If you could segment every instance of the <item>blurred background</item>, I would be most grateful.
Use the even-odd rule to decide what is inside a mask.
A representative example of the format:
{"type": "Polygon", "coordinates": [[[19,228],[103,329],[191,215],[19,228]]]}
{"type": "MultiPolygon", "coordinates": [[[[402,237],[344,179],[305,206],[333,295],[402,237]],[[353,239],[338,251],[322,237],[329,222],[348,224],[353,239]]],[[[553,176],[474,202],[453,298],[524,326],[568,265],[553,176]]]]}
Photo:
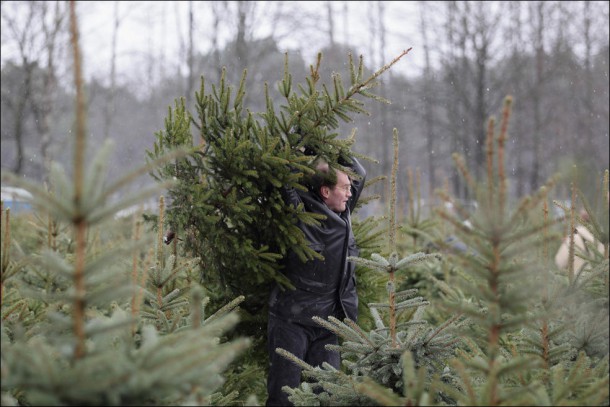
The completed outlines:
{"type": "MultiPolygon", "coordinates": [[[[144,163],[146,150],[153,147],[156,132],[164,130],[164,120],[177,98],[183,97],[194,115],[194,96],[205,76],[207,93],[219,80],[221,69],[226,66],[228,82],[237,87],[243,71],[247,67],[247,92],[245,104],[253,113],[265,111],[264,84],[268,84],[277,107],[283,103],[276,86],[283,76],[286,53],[294,83],[304,83],[318,52],[322,52],[321,81],[330,84],[333,71],[341,74],[345,87],[349,87],[348,55],[362,56],[367,74],[377,70],[410,47],[411,51],[383,76],[374,92],[393,102],[389,105],[365,100],[370,116],[361,115],[340,126],[340,134],[347,136],[357,128],[355,150],[379,162],[364,162],[371,177],[390,174],[392,166],[392,129],[398,129],[400,144],[399,201],[407,199],[409,178],[416,178],[422,205],[434,202],[434,189],[443,188],[462,199],[469,199],[450,155],[460,153],[475,176],[484,176],[487,120],[494,115],[499,122],[503,101],[509,94],[513,99],[513,111],[506,148],[506,163],[511,197],[519,197],[537,190],[549,177],[560,173],[566,180],[555,188],[553,198],[563,200],[570,197],[569,184],[573,179],[584,192],[593,194],[609,161],[609,1],[441,1],[437,2],[355,1],[92,1],[77,2],[87,97],[89,154],[106,139],[114,139],[115,147],[109,167],[111,179],[144,163]]],[[[69,173],[73,159],[74,85],[69,39],[67,1],[1,1],[1,166],[25,177],[45,181],[47,164],[59,160],[69,173]]],[[[382,182],[370,187],[384,198],[365,210],[372,213],[383,210],[389,182],[382,182]]],[[[145,176],[132,186],[136,188],[155,182],[145,176]]]]}

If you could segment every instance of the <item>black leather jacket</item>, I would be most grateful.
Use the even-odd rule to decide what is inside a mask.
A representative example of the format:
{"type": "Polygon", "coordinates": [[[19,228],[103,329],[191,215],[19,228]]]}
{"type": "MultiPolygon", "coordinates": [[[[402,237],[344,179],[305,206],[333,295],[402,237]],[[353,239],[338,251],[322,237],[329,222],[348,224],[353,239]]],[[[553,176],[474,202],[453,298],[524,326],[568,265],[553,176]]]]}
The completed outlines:
{"type": "Polygon", "coordinates": [[[311,319],[315,315],[327,320],[328,315],[342,319],[346,316],[356,322],[358,313],[358,298],[356,290],[355,264],[347,261],[347,256],[358,256],[359,253],[352,230],[350,214],[355,207],[364,186],[366,172],[357,159],[353,158],[349,167],[362,178],[352,180],[352,194],[345,211],[339,214],[329,209],[318,194],[310,190],[306,192],[294,189],[285,189],[285,197],[289,204],[297,205],[302,202],[305,210],[326,215],[319,226],[299,224],[311,248],[323,256],[325,260],[313,259],[303,263],[295,253],[291,252],[285,257],[285,274],[295,286],[297,290],[283,289],[277,286],[272,290],[269,301],[269,313],[282,319],[307,325],[320,326],[311,319]]]}

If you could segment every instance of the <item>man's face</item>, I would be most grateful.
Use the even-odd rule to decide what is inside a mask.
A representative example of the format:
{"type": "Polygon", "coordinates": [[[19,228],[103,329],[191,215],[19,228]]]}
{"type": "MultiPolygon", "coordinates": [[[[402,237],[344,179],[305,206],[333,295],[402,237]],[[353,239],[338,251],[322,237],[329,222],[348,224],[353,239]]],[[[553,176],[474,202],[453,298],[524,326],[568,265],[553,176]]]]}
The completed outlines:
{"type": "Polygon", "coordinates": [[[345,211],[347,202],[352,195],[351,190],[351,181],[345,172],[337,171],[337,184],[333,187],[323,186],[321,191],[323,199],[327,206],[333,211],[339,213],[345,211]]]}

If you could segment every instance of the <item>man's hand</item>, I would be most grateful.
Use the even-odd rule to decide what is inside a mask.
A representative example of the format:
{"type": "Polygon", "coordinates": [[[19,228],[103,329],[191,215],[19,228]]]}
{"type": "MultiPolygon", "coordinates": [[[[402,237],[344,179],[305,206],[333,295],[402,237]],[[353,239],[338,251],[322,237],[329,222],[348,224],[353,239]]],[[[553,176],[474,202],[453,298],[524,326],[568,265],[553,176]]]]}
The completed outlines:
{"type": "Polygon", "coordinates": [[[170,230],[166,234],[163,238],[163,242],[167,245],[168,245],[172,242],[175,237],[175,232],[170,230]]]}
{"type": "Polygon", "coordinates": [[[352,162],[351,157],[344,153],[340,153],[338,159],[338,164],[343,165],[341,166],[348,167],[352,162]]]}

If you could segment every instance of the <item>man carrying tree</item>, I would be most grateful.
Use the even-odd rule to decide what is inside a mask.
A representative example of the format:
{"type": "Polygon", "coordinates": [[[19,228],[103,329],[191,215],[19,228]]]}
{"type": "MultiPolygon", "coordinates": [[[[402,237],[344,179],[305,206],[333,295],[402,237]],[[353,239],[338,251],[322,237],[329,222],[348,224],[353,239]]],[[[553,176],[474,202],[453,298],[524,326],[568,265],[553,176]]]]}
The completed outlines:
{"type": "MultiPolygon", "coordinates": [[[[291,188],[284,188],[283,195],[289,206],[303,204],[303,210],[324,215],[324,219],[316,224],[299,223],[311,249],[321,256],[304,262],[293,252],[289,252],[284,259],[284,273],[294,286],[296,290],[284,289],[278,285],[271,292],[269,301],[268,346],[270,366],[267,384],[268,396],[266,405],[291,405],[286,394],[282,390],[283,385],[294,388],[299,386],[301,381],[301,368],[275,351],[278,347],[288,351],[312,366],[319,366],[326,361],[335,368],[340,369],[340,356],[338,352],[326,350],[325,344],[338,344],[338,338],[334,333],[318,325],[311,317],[316,316],[326,319],[331,316],[342,320],[346,317],[357,321],[358,299],[356,288],[355,264],[347,261],[347,256],[358,256],[359,252],[352,232],[350,215],[356,205],[364,186],[366,172],[356,158],[352,157],[350,164],[340,159],[339,164],[351,170],[356,176],[352,178],[345,172],[331,168],[328,163],[320,159],[316,161],[316,173],[307,184],[307,192],[291,188]]],[[[316,154],[310,149],[306,149],[305,154],[316,154]]]]}

